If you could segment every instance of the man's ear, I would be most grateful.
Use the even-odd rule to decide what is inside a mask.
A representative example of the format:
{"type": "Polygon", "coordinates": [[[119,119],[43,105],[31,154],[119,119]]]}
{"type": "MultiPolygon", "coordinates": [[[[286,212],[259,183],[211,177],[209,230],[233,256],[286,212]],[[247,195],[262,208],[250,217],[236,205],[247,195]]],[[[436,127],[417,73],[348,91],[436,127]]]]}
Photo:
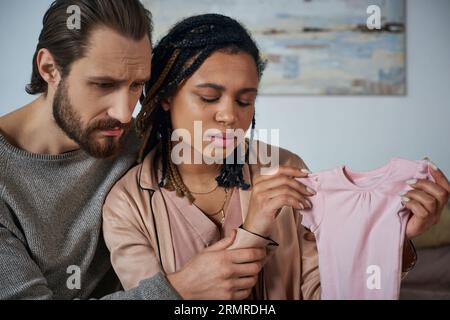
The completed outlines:
{"type": "Polygon", "coordinates": [[[53,56],[48,49],[43,48],[39,50],[36,59],[38,69],[41,76],[47,83],[48,87],[52,87],[55,89],[58,85],[61,78],[59,70],[58,70],[56,62],[53,56]]]}
{"type": "Polygon", "coordinates": [[[164,98],[161,103],[161,105],[164,111],[169,111],[172,104],[172,97],[168,97],[170,98],[164,98]]]}

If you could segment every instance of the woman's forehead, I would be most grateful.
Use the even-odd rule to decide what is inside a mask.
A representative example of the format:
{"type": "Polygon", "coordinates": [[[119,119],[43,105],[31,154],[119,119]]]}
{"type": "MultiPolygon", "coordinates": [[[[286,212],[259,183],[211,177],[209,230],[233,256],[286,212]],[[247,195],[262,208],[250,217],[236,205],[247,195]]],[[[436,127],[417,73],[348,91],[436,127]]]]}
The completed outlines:
{"type": "Polygon", "coordinates": [[[231,53],[217,51],[207,58],[191,77],[191,83],[196,85],[201,82],[221,83],[221,82],[250,85],[256,86],[258,82],[258,76],[256,64],[252,56],[245,52],[231,53]]]}

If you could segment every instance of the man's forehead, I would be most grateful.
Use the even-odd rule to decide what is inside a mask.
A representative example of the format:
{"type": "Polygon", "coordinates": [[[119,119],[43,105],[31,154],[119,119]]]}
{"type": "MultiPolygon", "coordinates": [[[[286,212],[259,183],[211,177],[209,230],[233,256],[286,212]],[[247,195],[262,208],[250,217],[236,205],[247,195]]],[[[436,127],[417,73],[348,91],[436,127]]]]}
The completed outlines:
{"type": "Polygon", "coordinates": [[[84,59],[86,64],[97,73],[119,74],[130,73],[143,73],[145,78],[150,73],[151,59],[151,46],[148,37],[144,37],[143,39],[138,41],[127,38],[117,33],[110,29],[100,29],[95,31],[91,36],[89,46],[84,59]]]}
{"type": "MultiPolygon", "coordinates": [[[[93,62],[92,60],[87,63],[85,70],[87,74],[90,78],[99,78],[96,80],[113,80],[118,81],[122,80],[125,81],[131,79],[141,81],[146,81],[150,76],[150,70],[151,68],[149,63],[136,63],[126,59],[106,59],[98,63],[93,62]]],[[[89,58],[86,60],[90,60],[89,58]]]]}

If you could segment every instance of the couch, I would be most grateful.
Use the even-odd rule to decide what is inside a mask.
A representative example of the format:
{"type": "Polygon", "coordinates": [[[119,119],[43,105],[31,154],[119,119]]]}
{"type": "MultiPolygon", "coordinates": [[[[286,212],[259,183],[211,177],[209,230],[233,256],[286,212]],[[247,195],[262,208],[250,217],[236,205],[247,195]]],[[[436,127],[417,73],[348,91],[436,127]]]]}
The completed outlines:
{"type": "Polygon", "coordinates": [[[419,299],[450,299],[450,202],[445,208],[443,212],[439,223],[422,235],[413,240],[415,246],[417,250],[418,260],[415,266],[403,280],[401,285],[400,298],[404,300],[419,299]]]}

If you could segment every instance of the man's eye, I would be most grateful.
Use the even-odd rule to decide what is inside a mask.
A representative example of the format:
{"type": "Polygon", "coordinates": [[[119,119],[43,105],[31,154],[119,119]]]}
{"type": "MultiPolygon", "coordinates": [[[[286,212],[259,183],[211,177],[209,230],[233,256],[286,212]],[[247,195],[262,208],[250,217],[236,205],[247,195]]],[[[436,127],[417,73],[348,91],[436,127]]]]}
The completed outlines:
{"type": "Polygon", "coordinates": [[[114,87],[116,85],[113,83],[95,83],[96,86],[101,89],[109,89],[114,87]]]}
{"type": "Polygon", "coordinates": [[[144,88],[142,87],[146,84],[142,82],[143,83],[136,83],[132,84],[132,88],[135,89],[139,89],[144,88]]]}
{"type": "Polygon", "coordinates": [[[209,103],[213,103],[217,102],[220,98],[219,97],[215,98],[204,97],[200,97],[203,102],[209,103]]]}

